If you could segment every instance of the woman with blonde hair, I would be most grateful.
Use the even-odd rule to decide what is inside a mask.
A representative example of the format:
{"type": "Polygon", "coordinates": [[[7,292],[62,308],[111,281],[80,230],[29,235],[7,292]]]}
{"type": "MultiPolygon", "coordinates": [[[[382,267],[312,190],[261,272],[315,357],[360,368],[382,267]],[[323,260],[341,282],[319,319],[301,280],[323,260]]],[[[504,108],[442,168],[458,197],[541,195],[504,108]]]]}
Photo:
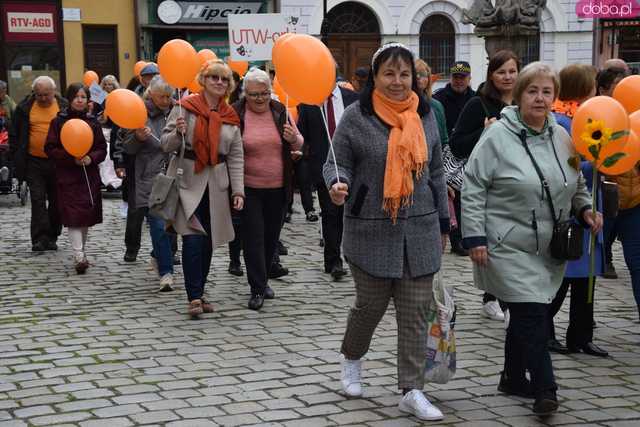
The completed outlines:
{"type": "Polygon", "coordinates": [[[438,128],[441,144],[444,146],[448,144],[448,135],[446,127],[446,118],[443,105],[437,100],[432,97],[432,77],[433,77],[431,68],[423,59],[415,59],[415,66],[417,75],[418,87],[421,93],[420,94],[425,97],[434,112],[438,128]]]}
{"type": "Polygon", "coordinates": [[[101,87],[105,92],[110,93],[114,90],[120,88],[119,82],[118,82],[117,78],[113,75],[108,75],[104,76],[100,84],[101,87]]]}
{"type": "Polygon", "coordinates": [[[205,285],[210,268],[213,249],[232,240],[234,235],[231,217],[231,204],[228,191],[231,186],[233,209],[242,210],[244,202],[244,166],[242,140],[239,127],[240,121],[236,112],[224,101],[234,89],[231,69],[222,60],[209,60],[204,64],[197,77],[199,83],[205,89],[200,93],[192,94],[182,99],[178,106],[174,107],[169,117],[161,139],[161,145],[166,152],[178,152],[171,161],[168,170],[168,175],[175,176],[180,172],[179,203],[175,217],[169,222],[170,227],[182,237],[182,263],[187,294],[189,303],[188,312],[192,318],[197,318],[200,314],[213,312],[213,306],[204,295],[205,285]],[[184,147],[184,157],[179,154],[184,147]]]}

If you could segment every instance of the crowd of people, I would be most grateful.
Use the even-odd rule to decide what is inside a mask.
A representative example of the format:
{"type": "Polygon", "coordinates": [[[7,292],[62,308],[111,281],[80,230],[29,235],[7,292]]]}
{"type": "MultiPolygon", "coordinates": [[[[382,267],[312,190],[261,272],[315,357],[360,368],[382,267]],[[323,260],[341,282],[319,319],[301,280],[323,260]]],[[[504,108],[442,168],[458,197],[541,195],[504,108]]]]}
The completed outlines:
{"type": "MultiPolygon", "coordinates": [[[[175,289],[174,269],[181,264],[188,301],[187,314],[194,318],[214,311],[213,298],[205,293],[214,249],[229,243],[229,273],[243,277],[242,254],[250,293],[247,308],[258,311],[277,294],[268,280],[288,274],[278,257],[286,251],[279,238],[289,216],[296,184],[309,222],[317,221],[312,192],[318,193],[325,272],[338,281],[350,271],[355,283],[355,301],[348,315],[341,351],[341,385],[346,396],[361,396],[363,360],[377,326],[393,297],[398,327],[398,387],[402,392],[399,409],[425,420],[440,420],[444,414],[423,394],[427,325],[426,310],[431,301],[433,280],[449,241],[452,254],[471,257],[475,286],[484,291],[481,315],[504,323],[506,330],[504,367],[497,387],[502,393],[534,399],[533,412],[544,417],[559,408],[550,352],[581,352],[607,358],[607,351],[594,344],[593,295],[588,294],[588,237],[582,259],[568,263],[552,257],[549,247],[555,222],[571,219],[583,225],[586,237],[597,232],[597,276],[616,277],[610,246],[620,238],[640,314],[640,166],[607,180],[618,185],[617,217],[591,205],[592,172],[588,161],[572,168],[571,118],[580,104],[596,94],[610,97],[616,84],[631,72],[623,60],[610,60],[602,69],[571,63],[558,73],[539,61],[523,67],[513,51],[500,51],[490,56],[485,80],[476,92],[470,86],[472,68],[466,60],[453,63],[446,87],[434,92],[431,67],[400,43],[388,43],[376,51],[369,67],[358,68],[351,82],[340,79],[322,105],[298,105],[296,121],[273,92],[273,75],[254,67],[241,79],[220,59],[205,62],[196,78],[204,90],[179,97],[151,62],[127,85],[143,98],[149,116],[143,129],[121,129],[102,114],[103,106],[91,101],[89,89],[74,82],[61,97],[53,79],[44,75],[33,80],[32,93],[16,105],[7,96],[5,83],[0,81],[0,117],[9,134],[12,162],[17,178],[28,183],[31,193],[31,240],[33,252],[55,251],[63,226],[67,228],[76,273],[84,274],[91,265],[86,255],[90,227],[103,221],[99,164],[108,158],[113,163],[127,207],[123,261],[136,262],[140,251],[143,225],[146,218],[152,246],[149,261],[158,278],[160,292],[175,289]],[[149,206],[155,176],[162,173],[177,178],[179,202],[173,218],[162,220],[149,206]],[[71,118],[87,122],[93,134],[93,145],[82,159],[71,156],[61,142],[61,129],[71,118]],[[556,337],[552,321],[571,288],[570,321],[564,346],[556,337]]],[[[115,76],[104,76],[100,86],[108,93],[120,86],[115,76]]]]}

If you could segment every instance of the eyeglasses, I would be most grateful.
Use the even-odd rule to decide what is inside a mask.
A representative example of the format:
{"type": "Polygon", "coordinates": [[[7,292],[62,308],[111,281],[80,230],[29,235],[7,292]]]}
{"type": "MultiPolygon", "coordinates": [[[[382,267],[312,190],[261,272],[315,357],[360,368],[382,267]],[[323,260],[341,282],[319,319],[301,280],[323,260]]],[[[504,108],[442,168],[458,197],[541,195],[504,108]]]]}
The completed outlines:
{"type": "Polygon", "coordinates": [[[431,76],[427,73],[417,73],[417,78],[428,78],[431,76]]]}
{"type": "Polygon", "coordinates": [[[224,83],[229,83],[229,78],[227,77],[216,75],[205,75],[204,78],[207,79],[207,78],[212,80],[215,82],[220,81],[224,83]]]}
{"type": "Polygon", "coordinates": [[[246,96],[253,99],[264,98],[270,97],[271,93],[272,92],[266,91],[264,92],[248,92],[247,91],[246,96]]]}

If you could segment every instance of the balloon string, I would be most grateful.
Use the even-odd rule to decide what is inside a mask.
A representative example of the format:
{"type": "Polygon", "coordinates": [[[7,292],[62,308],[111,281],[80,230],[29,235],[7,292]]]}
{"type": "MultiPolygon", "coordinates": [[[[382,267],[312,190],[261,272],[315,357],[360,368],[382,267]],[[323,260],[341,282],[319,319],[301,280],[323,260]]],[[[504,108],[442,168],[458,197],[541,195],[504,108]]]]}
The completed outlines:
{"type": "Polygon", "coordinates": [[[161,141],[155,134],[151,133],[150,134],[156,141],[161,142],[161,141]]]}
{"type": "MultiPolygon", "coordinates": [[[[178,97],[179,115],[182,119],[183,117],[183,113],[181,105],[181,90],[182,89],[178,88],[178,97]]],[[[185,136],[182,132],[181,134],[182,138],[182,147],[184,147],[186,143],[185,140],[185,136]]]]}
{"type": "Polygon", "coordinates": [[[90,185],[89,182],[88,175],[87,173],[85,164],[83,163],[82,165],[89,193],[90,198],[91,206],[94,206],[94,203],[90,185]]]}
{"type": "Polygon", "coordinates": [[[287,93],[286,97],[286,101],[285,105],[286,109],[286,119],[287,123],[290,123],[289,106],[289,96],[287,93]]]}
{"type": "Polygon", "coordinates": [[[329,143],[330,151],[332,155],[335,169],[337,183],[340,183],[340,178],[337,164],[337,160],[336,158],[331,135],[330,135],[326,117],[327,111],[326,113],[326,108],[321,109],[321,115],[323,119],[323,123],[325,127],[326,133],[329,143]]]}

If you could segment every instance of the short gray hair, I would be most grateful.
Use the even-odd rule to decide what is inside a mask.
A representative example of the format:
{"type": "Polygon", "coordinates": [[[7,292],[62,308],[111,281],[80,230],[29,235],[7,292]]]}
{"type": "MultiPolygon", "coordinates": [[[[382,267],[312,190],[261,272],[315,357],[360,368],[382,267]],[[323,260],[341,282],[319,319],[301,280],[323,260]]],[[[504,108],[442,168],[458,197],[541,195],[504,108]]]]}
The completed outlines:
{"type": "Polygon", "coordinates": [[[115,90],[121,88],[117,79],[114,75],[107,75],[105,76],[104,76],[100,84],[100,85],[103,89],[105,84],[109,83],[113,84],[115,90]]]}
{"type": "Polygon", "coordinates": [[[554,99],[558,97],[560,84],[557,73],[548,65],[538,61],[530,63],[519,72],[513,91],[513,98],[517,105],[519,105],[523,94],[527,87],[538,77],[548,78],[552,81],[554,88],[554,99]]]}
{"type": "Polygon", "coordinates": [[[273,89],[272,88],[271,80],[268,74],[264,71],[256,67],[252,67],[245,75],[243,81],[243,89],[246,90],[247,83],[255,83],[262,84],[266,85],[269,90],[273,89]]]}
{"type": "Polygon", "coordinates": [[[144,94],[144,98],[148,98],[151,92],[155,92],[156,93],[160,92],[164,94],[172,95],[174,92],[174,88],[170,85],[159,75],[155,75],[150,82],[144,94]]]}
{"type": "Polygon", "coordinates": [[[48,86],[52,89],[55,90],[56,88],[56,84],[54,80],[50,76],[46,76],[42,75],[44,76],[39,76],[35,78],[32,84],[32,90],[36,90],[34,89],[39,85],[43,84],[48,86]]]}

